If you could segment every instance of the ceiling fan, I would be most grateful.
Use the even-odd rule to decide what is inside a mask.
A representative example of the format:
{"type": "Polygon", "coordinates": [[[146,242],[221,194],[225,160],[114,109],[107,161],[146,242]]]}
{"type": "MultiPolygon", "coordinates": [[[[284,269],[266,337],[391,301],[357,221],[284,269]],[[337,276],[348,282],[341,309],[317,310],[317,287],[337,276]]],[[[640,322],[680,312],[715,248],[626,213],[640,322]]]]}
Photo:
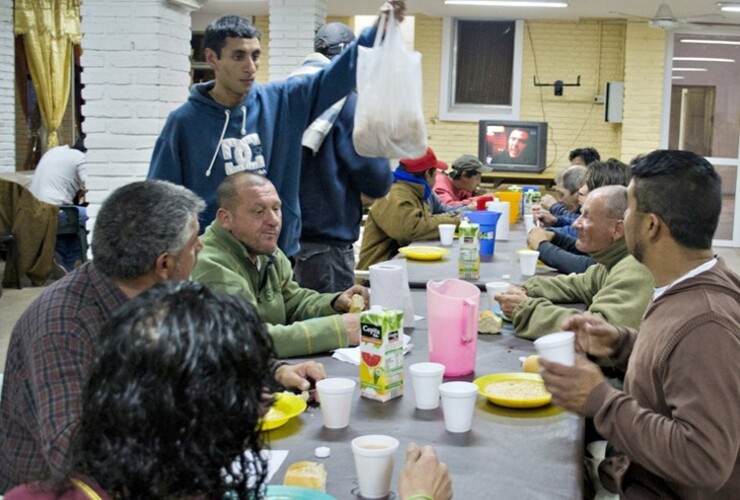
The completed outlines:
{"type": "Polygon", "coordinates": [[[651,27],[666,30],[672,30],[680,27],[703,28],[717,26],[723,27],[732,26],[740,26],[740,24],[701,21],[701,19],[712,18],[719,20],[726,19],[720,14],[709,14],[679,18],[674,15],[669,5],[663,2],[659,7],[655,15],[651,18],[642,17],[620,12],[611,12],[612,14],[621,15],[634,18],[645,19],[651,27]]]}

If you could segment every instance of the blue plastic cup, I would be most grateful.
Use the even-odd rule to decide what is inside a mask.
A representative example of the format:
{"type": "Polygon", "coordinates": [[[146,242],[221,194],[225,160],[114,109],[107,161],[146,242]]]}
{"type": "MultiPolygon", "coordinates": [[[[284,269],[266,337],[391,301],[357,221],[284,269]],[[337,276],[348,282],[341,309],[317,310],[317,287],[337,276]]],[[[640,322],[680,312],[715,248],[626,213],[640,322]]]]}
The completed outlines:
{"type": "Polygon", "coordinates": [[[462,217],[467,218],[473,223],[478,223],[480,227],[479,252],[480,256],[490,256],[494,254],[495,236],[496,226],[501,214],[500,212],[495,212],[484,210],[479,211],[467,211],[462,213],[462,217]]]}

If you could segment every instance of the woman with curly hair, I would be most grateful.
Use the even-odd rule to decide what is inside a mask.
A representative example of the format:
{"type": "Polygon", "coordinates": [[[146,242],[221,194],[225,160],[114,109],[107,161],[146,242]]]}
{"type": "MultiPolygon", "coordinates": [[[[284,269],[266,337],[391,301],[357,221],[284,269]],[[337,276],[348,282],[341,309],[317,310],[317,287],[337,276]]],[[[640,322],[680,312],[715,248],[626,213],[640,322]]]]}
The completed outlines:
{"type": "Polygon", "coordinates": [[[167,282],[155,286],[120,308],[101,332],[98,358],[92,368],[82,399],[82,416],[72,445],[71,472],[64,480],[24,486],[8,493],[5,498],[125,498],[158,499],[187,497],[222,498],[261,498],[268,465],[259,452],[263,445],[257,422],[268,406],[265,396],[275,384],[272,343],[255,310],[245,299],[212,292],[202,285],[191,282],[167,282]]]}

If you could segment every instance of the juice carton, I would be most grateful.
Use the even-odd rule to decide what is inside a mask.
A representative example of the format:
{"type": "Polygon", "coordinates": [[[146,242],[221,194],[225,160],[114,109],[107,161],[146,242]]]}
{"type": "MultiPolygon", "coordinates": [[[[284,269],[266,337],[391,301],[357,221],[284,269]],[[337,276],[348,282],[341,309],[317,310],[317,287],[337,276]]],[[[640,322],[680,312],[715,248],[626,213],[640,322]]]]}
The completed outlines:
{"type": "Polygon", "coordinates": [[[480,272],[479,237],[479,224],[474,223],[470,223],[463,219],[458,228],[460,246],[459,251],[458,270],[460,279],[478,279],[480,272]]]}
{"type": "Polygon", "coordinates": [[[384,402],[402,395],[403,387],[403,311],[386,309],[379,306],[373,306],[370,310],[362,312],[360,317],[361,329],[360,394],[364,397],[384,402]]]}

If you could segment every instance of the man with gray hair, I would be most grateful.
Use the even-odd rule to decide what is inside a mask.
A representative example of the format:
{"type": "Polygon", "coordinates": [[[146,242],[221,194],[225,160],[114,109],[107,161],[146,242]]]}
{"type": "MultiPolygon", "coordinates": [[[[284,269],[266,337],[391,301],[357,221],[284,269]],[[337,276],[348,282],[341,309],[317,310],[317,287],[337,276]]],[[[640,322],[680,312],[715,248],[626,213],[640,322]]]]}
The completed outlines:
{"type": "Polygon", "coordinates": [[[511,318],[517,336],[533,339],[559,330],[564,319],[580,311],[576,309],[558,304],[584,304],[591,315],[600,317],[612,324],[635,328],[639,326],[643,314],[650,301],[653,290],[653,280],[648,270],[630,255],[625,244],[624,217],[627,206],[627,189],[623,186],[607,186],[590,191],[584,202],[581,216],[573,223],[579,234],[576,245],[579,250],[588,254],[598,262],[583,273],[548,277],[535,277],[528,280],[520,287],[513,286],[496,297],[504,314],[511,318]]]}
{"type": "Polygon", "coordinates": [[[92,243],[93,260],[45,289],[21,316],[12,333],[9,346],[0,411],[0,492],[30,479],[49,478],[64,471],[70,441],[78,416],[81,390],[86,378],[88,368],[95,354],[95,345],[100,328],[118,306],[160,281],[188,279],[201,246],[198,236],[198,217],[205,205],[199,197],[187,189],[164,181],[145,181],[126,185],[113,192],[102,205],[95,224],[92,243]]]}
{"type": "Polygon", "coordinates": [[[580,203],[578,199],[578,191],[585,181],[587,168],[581,165],[572,165],[556,175],[555,184],[555,190],[558,192],[559,202],[551,195],[542,196],[541,205],[545,211],[539,213],[538,219],[542,225],[556,227],[569,226],[577,219],[580,214],[580,203]]]}

